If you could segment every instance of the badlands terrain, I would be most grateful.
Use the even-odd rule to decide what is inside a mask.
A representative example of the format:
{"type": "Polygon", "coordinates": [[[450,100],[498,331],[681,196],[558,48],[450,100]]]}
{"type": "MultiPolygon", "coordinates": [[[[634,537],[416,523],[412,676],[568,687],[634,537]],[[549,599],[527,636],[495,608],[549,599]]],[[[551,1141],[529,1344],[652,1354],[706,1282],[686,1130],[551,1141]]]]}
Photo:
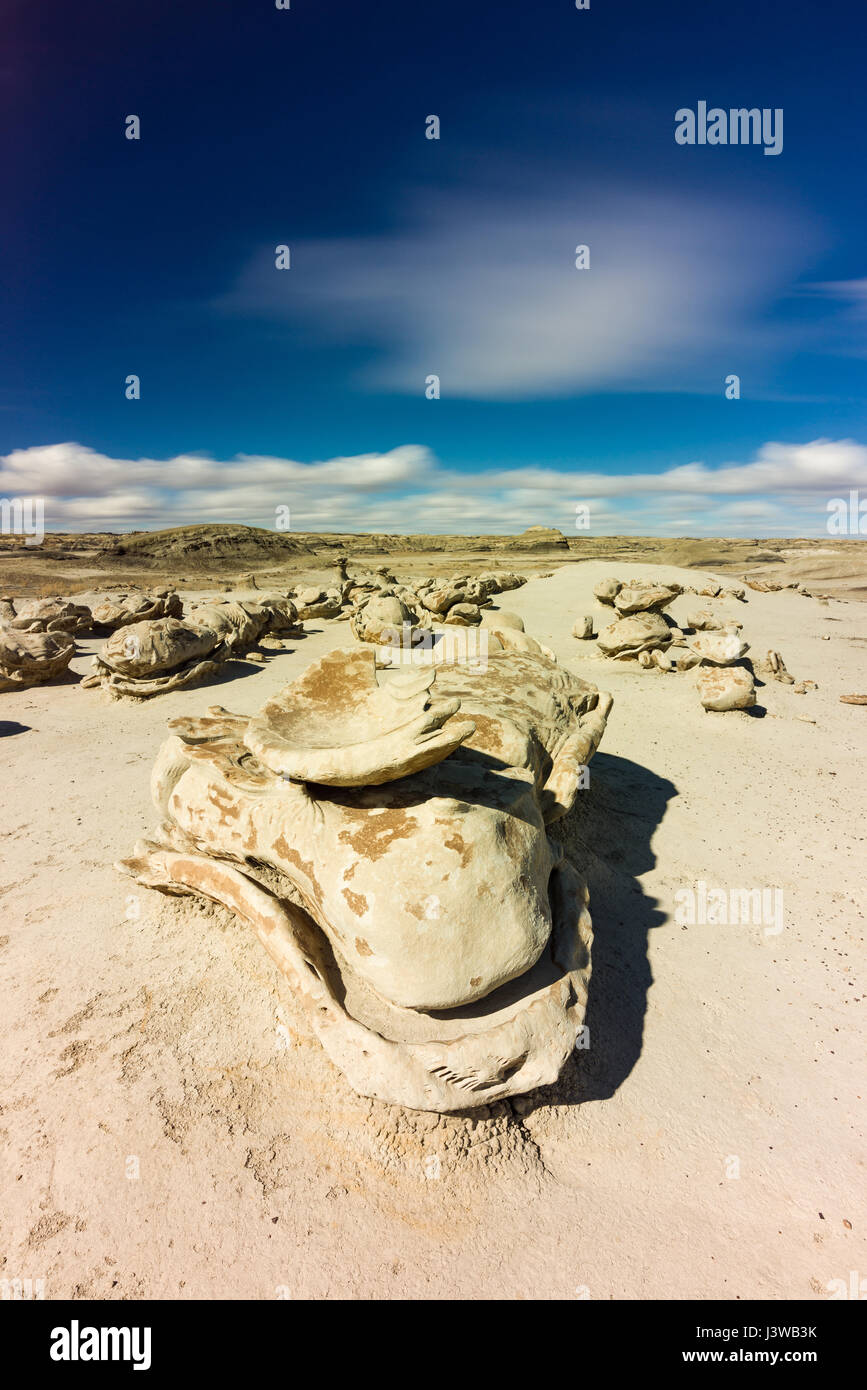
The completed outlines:
{"type": "Polygon", "coordinates": [[[222,663],[211,683],[133,702],[81,684],[106,636],[81,631],[67,671],[46,685],[0,693],[3,766],[0,956],[3,974],[1,1279],[44,1280],[45,1298],[827,1299],[830,1282],[867,1267],[864,1144],[864,706],[840,699],[867,691],[867,581],[862,542],[570,540],[545,531],[514,538],[297,538],[278,549],[247,528],[187,528],[150,537],[47,537],[45,547],[0,549],[0,587],[17,600],[60,594],[91,607],[120,585],[176,589],[184,604],[332,584],[341,550],[352,575],[386,561],[400,581],[509,568],[528,577],[523,586],[494,596],[487,622],[508,609],[565,670],[613,695],[613,707],[586,785],[555,832],[589,884],[594,938],[584,1041],[554,1084],[459,1115],[407,1109],[357,1095],[314,1036],[298,999],[250,931],[223,907],[145,890],[112,867],[155,829],[148,780],[170,719],[201,716],[213,704],[248,717],[321,656],[357,644],[346,618],[306,618],[302,631],[222,663]],[[719,713],[701,707],[694,670],[670,671],[612,659],[572,629],[587,614],[598,633],[615,615],[593,592],[611,578],[725,593],[676,595],[666,611],[681,631],[698,609],[739,628],[755,672],[755,705],[719,713]],[[756,924],[684,920],[678,904],[696,887],[768,892],[782,915],[756,924]],[[773,678],[767,652],[781,653],[793,682],[773,678]]]}

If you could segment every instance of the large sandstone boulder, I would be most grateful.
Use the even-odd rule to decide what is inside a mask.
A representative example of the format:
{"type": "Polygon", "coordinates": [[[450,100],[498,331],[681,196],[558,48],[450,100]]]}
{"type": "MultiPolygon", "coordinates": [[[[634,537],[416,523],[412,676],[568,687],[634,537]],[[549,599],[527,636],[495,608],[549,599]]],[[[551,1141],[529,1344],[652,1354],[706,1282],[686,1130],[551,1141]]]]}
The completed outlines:
{"type": "Polygon", "coordinates": [[[371,598],[350,617],[350,627],[353,634],[359,641],[369,643],[383,643],[393,646],[402,642],[404,632],[410,634],[410,641],[417,628],[417,620],[411,609],[397,596],[378,595],[371,598]]]}
{"type": "Polygon", "coordinates": [[[594,588],[593,592],[596,599],[602,604],[613,606],[616,597],[622,587],[622,582],[616,579],[607,579],[599,582],[594,588]]]}
{"type": "Polygon", "coordinates": [[[157,620],[127,625],[115,632],[103,645],[100,656],[103,663],[122,676],[137,677],[165,673],[212,652],[222,640],[219,634],[206,628],[202,630],[186,622],[171,618],[157,620]]]}
{"type": "Polygon", "coordinates": [[[645,612],[656,612],[668,607],[681,592],[680,585],[644,584],[634,584],[620,589],[613,600],[614,606],[622,615],[630,615],[645,612]]]}
{"type": "Polygon", "coordinates": [[[571,805],[604,729],[611,699],[538,654],[492,650],[482,670],[456,664],[377,677],[374,649],[358,647],[320,659],[251,719],[214,706],[203,719],[175,719],[151,777],[160,841],[142,843],[120,867],[145,886],[223,903],[254,931],[306,1005],[310,1024],[356,1091],[394,1103],[432,1111],[468,1110],[552,1082],[571,1055],[585,1014],[590,936],[586,884],[547,830],[571,805]]]}
{"type": "Polygon", "coordinates": [[[687,625],[695,631],[702,631],[721,630],[725,624],[722,617],[707,610],[699,610],[687,616],[687,625]]]}
{"type": "Polygon", "coordinates": [[[489,593],[494,594],[514,590],[526,584],[527,577],[513,572],[497,571],[480,573],[479,577],[489,588],[489,593]]]}
{"type": "Polygon", "coordinates": [[[492,628],[508,628],[524,633],[524,620],[517,614],[508,610],[497,609],[493,611],[488,611],[482,614],[481,621],[483,627],[492,628]]]}
{"type": "Polygon", "coordinates": [[[597,638],[598,647],[605,655],[620,658],[636,655],[640,651],[667,647],[671,641],[670,630],[660,613],[650,612],[622,618],[602,629],[597,638]]]}
{"type": "Polygon", "coordinates": [[[424,607],[432,613],[444,617],[454,605],[468,601],[467,586],[451,583],[439,585],[422,595],[421,601],[424,607]]]}
{"type": "Polygon", "coordinates": [[[754,706],[756,702],[753,675],[742,666],[724,669],[712,668],[703,668],[698,673],[696,685],[701,702],[705,709],[713,711],[724,711],[744,709],[754,706]]]}
{"type": "Polygon", "coordinates": [[[267,626],[267,617],[258,604],[243,604],[226,601],[196,604],[190,612],[188,623],[193,628],[218,638],[207,649],[212,650],[222,642],[229,652],[240,651],[253,644],[267,626]]]}
{"type": "Polygon", "coordinates": [[[469,602],[455,604],[449,609],[445,619],[446,624],[454,624],[462,626],[476,626],[480,624],[482,616],[481,610],[476,604],[469,602]]]}
{"type": "Polygon", "coordinates": [[[17,630],[0,621],[0,691],[9,691],[43,684],[55,678],[67,669],[75,650],[74,640],[66,633],[34,632],[17,630]]]}

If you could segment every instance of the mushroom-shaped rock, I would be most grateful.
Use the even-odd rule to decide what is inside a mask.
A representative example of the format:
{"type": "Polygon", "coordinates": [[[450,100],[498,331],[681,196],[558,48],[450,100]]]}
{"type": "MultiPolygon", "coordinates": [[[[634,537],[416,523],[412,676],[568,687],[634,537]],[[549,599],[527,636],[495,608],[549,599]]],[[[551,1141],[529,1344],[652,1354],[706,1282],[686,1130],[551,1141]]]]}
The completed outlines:
{"type": "Polygon", "coordinates": [[[753,675],[742,666],[723,669],[715,668],[703,668],[698,672],[696,685],[701,702],[705,709],[713,711],[725,711],[751,708],[756,702],[753,675]]]}
{"type": "Polygon", "coordinates": [[[670,630],[661,614],[652,612],[621,618],[602,629],[597,638],[598,647],[606,655],[619,658],[637,654],[640,650],[649,650],[670,645],[670,630]]]}
{"type": "Polygon", "coordinates": [[[697,653],[702,662],[725,666],[738,662],[749,650],[749,646],[736,633],[720,632],[705,632],[697,635],[691,639],[689,645],[692,650],[697,653]]]}

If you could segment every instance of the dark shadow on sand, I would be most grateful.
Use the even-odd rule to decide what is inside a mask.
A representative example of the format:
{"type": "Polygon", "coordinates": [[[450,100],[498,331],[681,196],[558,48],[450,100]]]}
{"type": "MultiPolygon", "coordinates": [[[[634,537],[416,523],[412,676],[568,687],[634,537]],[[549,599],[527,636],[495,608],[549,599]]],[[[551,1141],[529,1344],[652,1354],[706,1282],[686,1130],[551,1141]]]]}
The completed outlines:
{"type": "Polygon", "coordinates": [[[652,980],[647,951],[649,932],[668,920],[654,898],[644,895],[637,877],[655,866],[652,838],[677,790],[674,784],[633,762],[600,751],[590,764],[589,787],[579,792],[574,807],[564,819],[551,827],[551,834],[562,842],[567,854],[588,883],[594,936],[591,950],[592,968],[585,1021],[590,1046],[576,1049],[556,1083],[537,1090],[524,1099],[534,1105],[573,1105],[610,1098],[630,1073],[641,1054],[647,997],[652,980]]]}

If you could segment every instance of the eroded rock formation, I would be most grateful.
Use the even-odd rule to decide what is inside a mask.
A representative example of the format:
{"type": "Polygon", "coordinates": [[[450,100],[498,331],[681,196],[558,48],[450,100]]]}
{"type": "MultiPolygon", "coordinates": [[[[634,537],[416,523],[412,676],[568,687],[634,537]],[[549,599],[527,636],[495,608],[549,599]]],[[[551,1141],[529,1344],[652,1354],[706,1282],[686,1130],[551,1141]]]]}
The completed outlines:
{"type": "Polygon", "coordinates": [[[612,700],[538,652],[505,651],[497,645],[482,668],[447,665],[377,675],[374,647],[337,651],[318,661],[251,720],[214,706],[204,718],[174,720],[151,779],[159,817],[158,841],[140,844],[120,869],[166,893],[195,894],[223,903],[249,924],[308,1006],[311,1023],[332,1059],[360,1093],[421,1110],[468,1110],[554,1080],[573,1048],[584,1017],[591,933],[585,884],[547,828],[572,805],[583,772],[602,736],[612,700]]]}
{"type": "Polygon", "coordinates": [[[92,661],[92,674],[81,683],[86,687],[100,686],[114,697],[147,698],[174,690],[197,686],[215,677],[221,663],[241,655],[264,634],[299,632],[295,603],[283,596],[263,594],[259,602],[234,603],[228,600],[196,605],[184,621],[170,616],[118,626],[92,661]]]}
{"type": "Polygon", "coordinates": [[[21,689],[46,683],[66,670],[75,650],[74,640],[65,632],[46,632],[17,630],[0,620],[0,691],[21,689]]]}

